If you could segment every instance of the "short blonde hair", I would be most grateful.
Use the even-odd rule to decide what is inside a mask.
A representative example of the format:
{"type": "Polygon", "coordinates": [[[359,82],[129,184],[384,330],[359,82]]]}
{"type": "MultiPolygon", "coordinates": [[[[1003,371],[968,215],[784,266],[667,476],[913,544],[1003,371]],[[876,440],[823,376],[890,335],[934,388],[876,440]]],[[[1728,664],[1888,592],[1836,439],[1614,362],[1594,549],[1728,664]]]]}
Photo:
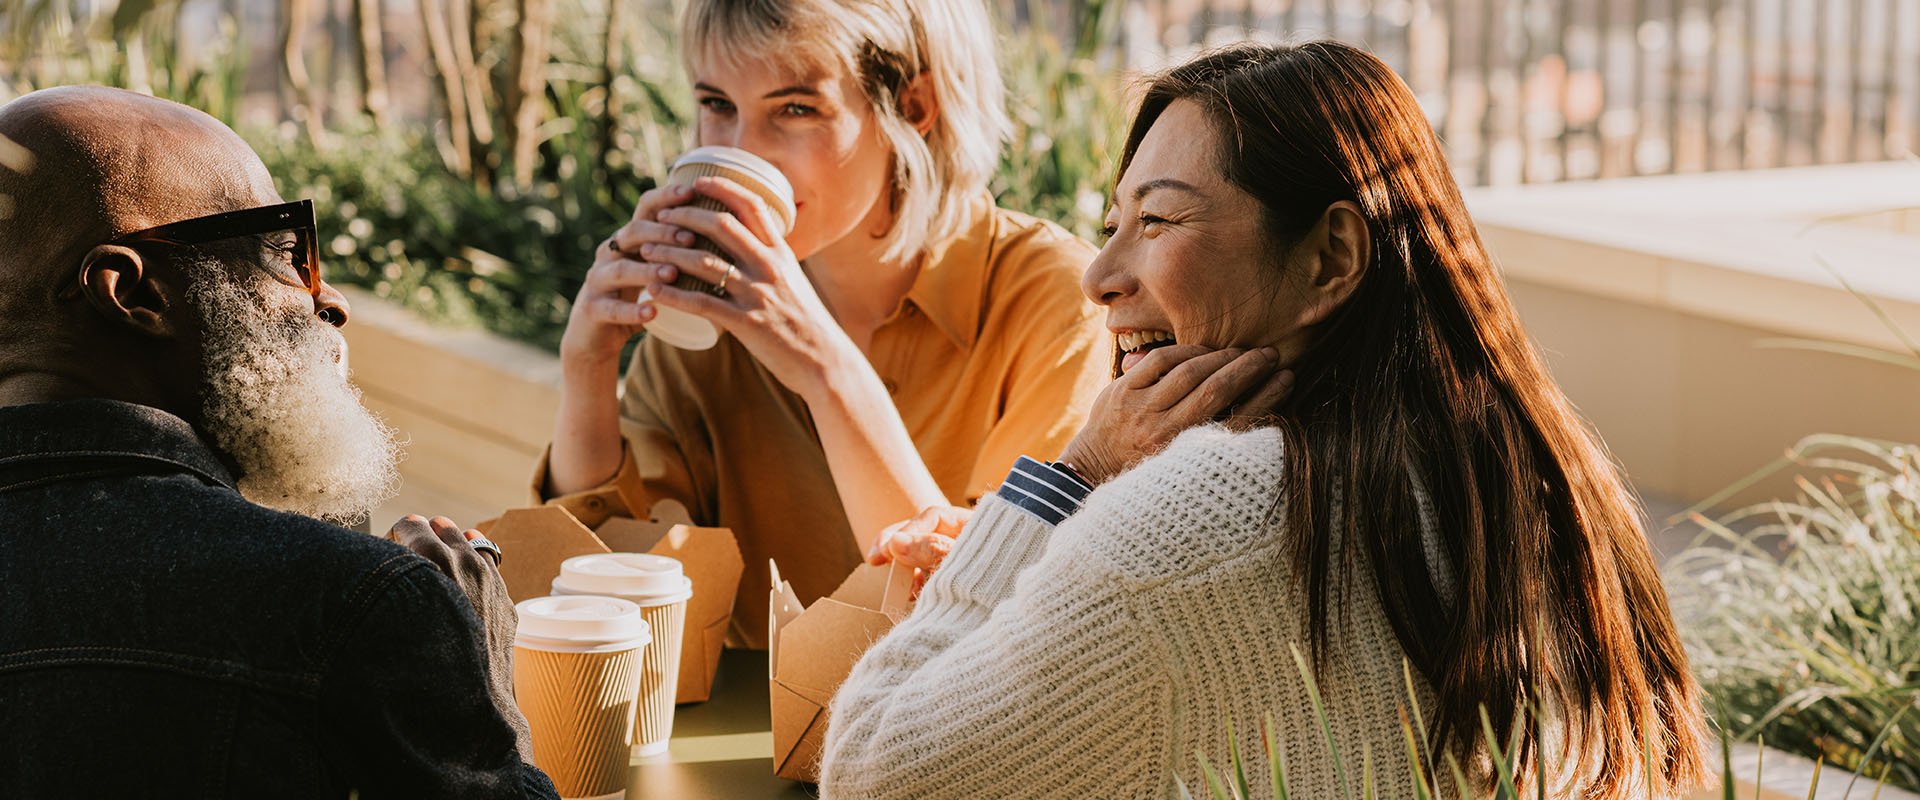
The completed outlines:
{"type": "Polygon", "coordinates": [[[895,221],[885,236],[885,258],[906,260],[931,243],[960,234],[972,195],[986,188],[1011,131],[996,54],[996,37],[983,0],[691,0],[682,19],[683,55],[691,71],[696,59],[763,60],[800,73],[834,68],[855,77],[869,101],[893,155],[892,204],[895,221]],[[938,111],[932,129],[923,135],[905,115],[899,94],[922,74],[930,80],[938,111]]]}

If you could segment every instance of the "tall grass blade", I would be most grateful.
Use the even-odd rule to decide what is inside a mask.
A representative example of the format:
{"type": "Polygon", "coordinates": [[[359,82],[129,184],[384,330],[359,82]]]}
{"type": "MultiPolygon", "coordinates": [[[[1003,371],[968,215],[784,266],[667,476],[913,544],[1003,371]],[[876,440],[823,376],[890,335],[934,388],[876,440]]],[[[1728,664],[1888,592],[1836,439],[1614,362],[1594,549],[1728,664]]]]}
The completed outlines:
{"type": "Polygon", "coordinates": [[[1354,795],[1336,742],[1334,733],[1311,669],[1306,659],[1296,645],[1290,642],[1289,649],[1301,674],[1311,705],[1328,749],[1331,763],[1342,790],[1342,796],[1351,799],[1354,795]]]}
{"type": "Polygon", "coordinates": [[[1428,729],[1421,713],[1419,699],[1411,672],[1410,659],[1402,658],[1403,678],[1409,709],[1412,715],[1414,726],[1419,736],[1420,752],[1427,760],[1433,791],[1437,793],[1441,785],[1440,761],[1433,752],[1428,729]]]}
{"type": "Polygon", "coordinates": [[[1814,254],[1814,260],[1827,272],[1849,293],[1867,307],[1876,317],[1916,358],[1920,358],[1920,343],[1916,343],[1892,317],[1877,300],[1870,295],[1859,290],[1846,279],[1843,273],[1821,254],[1814,254]]]}
{"type": "Polygon", "coordinates": [[[1404,707],[1401,712],[1401,726],[1407,750],[1408,766],[1414,780],[1416,796],[1415,800],[1430,800],[1433,790],[1429,789],[1425,771],[1422,767],[1421,756],[1412,725],[1409,721],[1404,707]]]}
{"type": "MultiPolygon", "coordinates": [[[[1720,736],[1721,752],[1723,767],[1721,772],[1722,778],[1722,800],[1737,800],[1732,775],[1733,771],[1731,757],[1731,740],[1727,732],[1723,729],[1720,736]]],[[[1652,796],[1651,769],[1649,766],[1649,775],[1648,794],[1652,796]]],[[[1650,757],[1651,748],[1649,743],[1647,750],[1650,757]]],[[[1756,781],[1756,791],[1759,785],[1756,781]]]]}
{"type": "Polygon", "coordinates": [[[1515,786],[1513,770],[1507,759],[1507,753],[1503,751],[1496,735],[1486,708],[1483,704],[1479,710],[1486,745],[1498,779],[1502,797],[1517,800],[1522,797],[1515,786]]]}
{"type": "Polygon", "coordinates": [[[1371,767],[1371,758],[1370,743],[1363,743],[1362,760],[1362,792],[1363,800],[1376,800],[1375,793],[1375,784],[1371,767]]]}
{"type": "MultiPolygon", "coordinates": [[[[1889,737],[1895,731],[1899,721],[1913,708],[1912,704],[1902,707],[1881,729],[1868,747],[1858,760],[1858,767],[1854,769],[1843,794],[1842,800],[1849,796],[1855,784],[1889,737]]],[[[1884,767],[1881,775],[1883,779],[1887,771],[1884,767]]]]}
{"type": "Polygon", "coordinates": [[[1452,775],[1458,798],[1470,798],[1474,796],[1468,780],[1453,753],[1446,753],[1445,760],[1452,775]]]}
{"type": "Polygon", "coordinates": [[[1229,713],[1226,723],[1229,745],[1230,768],[1236,789],[1242,794],[1250,793],[1250,785],[1246,778],[1240,746],[1231,713],[1229,713]]]}
{"type": "Polygon", "coordinates": [[[1755,347],[1763,349],[1784,349],[1826,353],[1862,359],[1920,371],[1920,357],[1904,355],[1877,348],[1822,340],[1791,338],[1768,338],[1754,342],[1755,347]]]}
{"type": "Polygon", "coordinates": [[[1204,753],[1196,752],[1196,757],[1202,772],[1203,779],[1208,789],[1209,797],[1215,800],[1237,800],[1237,795],[1229,791],[1227,786],[1204,753]]]}
{"type": "Polygon", "coordinates": [[[1269,765],[1270,787],[1276,800],[1289,800],[1289,793],[1286,775],[1286,756],[1284,748],[1279,739],[1273,713],[1270,709],[1266,716],[1263,734],[1269,765]]]}

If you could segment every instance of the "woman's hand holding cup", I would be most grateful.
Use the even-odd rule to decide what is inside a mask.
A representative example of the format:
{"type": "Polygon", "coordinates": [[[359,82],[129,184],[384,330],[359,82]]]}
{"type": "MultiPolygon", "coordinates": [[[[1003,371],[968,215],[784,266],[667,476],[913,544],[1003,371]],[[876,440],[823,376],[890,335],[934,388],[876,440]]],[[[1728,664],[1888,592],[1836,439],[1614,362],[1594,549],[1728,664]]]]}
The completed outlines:
{"type": "Polygon", "coordinates": [[[810,400],[827,387],[827,376],[841,358],[864,358],[830,314],[779,231],[781,227],[764,200],[736,182],[720,177],[702,177],[693,183],[693,191],[723,203],[726,212],[684,205],[661,211],[659,222],[705,237],[733,257],[732,261],[689,245],[654,242],[642,246],[638,253],[653,270],[647,289],[658,305],[695,314],[730,332],[788,388],[810,400]],[[725,297],[672,286],[682,274],[725,289],[725,297]]]}
{"type": "Polygon", "coordinates": [[[1102,391],[1095,401],[1087,422],[1059,458],[1088,482],[1098,486],[1160,450],[1186,429],[1212,421],[1224,421],[1231,425],[1248,426],[1275,411],[1293,385],[1293,372],[1283,369],[1275,348],[1213,350],[1204,346],[1175,344],[1156,349],[1102,391]]]}
{"type": "Polygon", "coordinates": [[[694,233],[656,220],[661,211],[689,202],[693,195],[685,186],[661,186],[641,194],[631,220],[596,248],[594,261],[574,302],[560,348],[564,360],[617,360],[621,347],[655,316],[650,304],[636,302],[642,290],[657,279],[657,267],[641,262],[639,254],[646,245],[692,246],[694,233]]]}

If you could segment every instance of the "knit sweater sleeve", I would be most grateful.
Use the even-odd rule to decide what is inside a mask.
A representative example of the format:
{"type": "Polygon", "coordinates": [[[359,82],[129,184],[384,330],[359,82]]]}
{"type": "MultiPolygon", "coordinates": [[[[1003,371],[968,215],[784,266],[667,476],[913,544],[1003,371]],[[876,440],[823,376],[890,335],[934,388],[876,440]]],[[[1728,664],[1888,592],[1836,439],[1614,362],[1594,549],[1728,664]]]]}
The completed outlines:
{"type": "Polygon", "coordinates": [[[940,798],[1163,797],[1171,746],[1167,722],[1173,702],[1164,641],[1144,629],[1110,574],[1074,546],[1049,546],[1053,526],[998,495],[984,499],[951,555],[928,583],[913,613],[866,653],[832,702],[820,786],[823,798],[940,798]]]}

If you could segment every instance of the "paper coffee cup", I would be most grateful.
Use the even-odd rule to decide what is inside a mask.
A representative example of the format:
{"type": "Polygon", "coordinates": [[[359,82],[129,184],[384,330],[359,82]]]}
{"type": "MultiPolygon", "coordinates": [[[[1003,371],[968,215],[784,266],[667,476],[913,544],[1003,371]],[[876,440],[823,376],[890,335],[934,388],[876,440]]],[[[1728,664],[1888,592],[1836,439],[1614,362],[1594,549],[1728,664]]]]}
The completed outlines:
{"type": "Polygon", "coordinates": [[[653,633],[653,643],[645,653],[633,739],[642,756],[665,752],[671,735],[681,660],[683,656],[687,604],[692,595],[692,583],[678,560],[665,556],[637,553],[608,553],[573,557],[562,562],[560,573],[551,584],[554,596],[595,595],[619,598],[636,603],[653,633]]]}
{"type": "MultiPolygon", "coordinates": [[[[773,212],[780,236],[791,232],[796,214],[792,187],[784,175],[769,162],[745,150],[721,146],[705,146],[689,151],[676,160],[665,183],[670,186],[689,186],[700,177],[726,177],[761,197],[773,212]]],[[[718,330],[712,323],[698,316],[655,305],[656,318],[646,326],[649,333],[678,348],[700,350],[711,348],[718,341],[718,330]]],[[[713,284],[682,274],[673,284],[676,288],[723,295],[713,284]]],[[[696,194],[687,205],[717,211],[728,211],[718,200],[696,194]]],[[[732,257],[703,236],[696,236],[694,246],[732,262],[732,257]]]]}
{"type": "Polygon", "coordinates": [[[515,639],[514,682],[516,699],[531,728],[535,765],[547,773],[562,796],[583,798],[623,791],[629,777],[632,729],[651,633],[640,608],[630,601],[600,595],[532,598],[516,605],[519,621],[515,639]]]}

